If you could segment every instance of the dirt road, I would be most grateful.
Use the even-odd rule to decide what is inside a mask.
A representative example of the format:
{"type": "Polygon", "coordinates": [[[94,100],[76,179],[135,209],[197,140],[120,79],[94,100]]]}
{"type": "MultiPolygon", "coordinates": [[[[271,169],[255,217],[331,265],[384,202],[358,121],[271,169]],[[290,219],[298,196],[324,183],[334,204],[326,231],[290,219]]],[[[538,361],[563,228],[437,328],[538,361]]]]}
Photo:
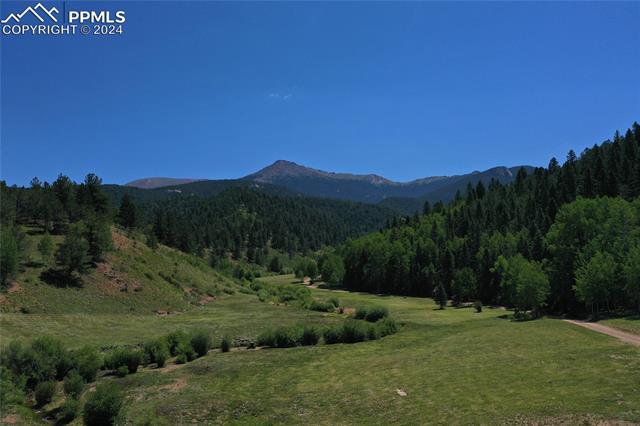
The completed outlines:
{"type": "Polygon", "coordinates": [[[611,327],[606,326],[596,323],[574,320],[564,320],[564,321],[605,334],[615,337],[624,342],[636,346],[640,346],[640,335],[637,335],[619,330],[611,327]]]}

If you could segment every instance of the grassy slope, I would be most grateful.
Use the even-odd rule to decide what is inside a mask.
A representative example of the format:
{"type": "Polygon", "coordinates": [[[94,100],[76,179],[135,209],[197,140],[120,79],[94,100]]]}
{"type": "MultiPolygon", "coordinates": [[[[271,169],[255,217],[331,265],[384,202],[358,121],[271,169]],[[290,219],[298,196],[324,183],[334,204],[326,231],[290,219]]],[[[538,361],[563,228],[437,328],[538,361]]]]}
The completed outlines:
{"type": "MultiPolygon", "coordinates": [[[[220,295],[225,290],[234,291],[239,287],[231,281],[215,272],[202,260],[165,247],[152,251],[142,243],[128,238],[118,231],[113,230],[114,250],[107,255],[107,261],[82,277],[82,287],[58,287],[44,282],[41,275],[46,269],[36,251],[37,244],[42,235],[31,231],[28,240],[28,248],[22,267],[22,271],[9,291],[0,295],[0,309],[4,312],[25,311],[31,313],[62,314],[76,313],[105,314],[120,314],[127,313],[146,314],[161,310],[173,312],[190,310],[209,295],[220,295]]],[[[62,237],[56,237],[55,242],[59,243],[62,237]]]]}
{"type": "MultiPolygon", "coordinates": [[[[338,296],[345,307],[364,303],[381,304],[389,307],[393,316],[406,324],[399,333],[381,340],[351,345],[322,345],[317,347],[214,353],[176,369],[146,370],[122,379],[104,378],[123,385],[128,393],[126,414],[135,424],[147,420],[154,424],[254,424],[277,423],[334,424],[339,423],[372,424],[424,424],[515,423],[546,416],[554,423],[561,417],[574,424],[593,414],[606,418],[640,422],[640,349],[625,345],[610,337],[551,319],[517,323],[500,318],[506,311],[486,309],[478,315],[469,309],[439,311],[431,300],[319,290],[313,290],[317,297],[338,296]],[[405,391],[408,396],[399,396],[397,389],[405,391]]],[[[324,314],[258,302],[254,296],[237,293],[222,297],[206,306],[175,316],[105,314],[95,315],[7,314],[2,317],[2,333],[7,337],[28,337],[45,331],[77,343],[134,343],[177,328],[207,327],[217,335],[225,334],[253,336],[270,325],[309,322],[319,324],[340,321],[339,314],[324,314]]],[[[292,282],[292,277],[275,277],[271,282],[292,282]]]]}

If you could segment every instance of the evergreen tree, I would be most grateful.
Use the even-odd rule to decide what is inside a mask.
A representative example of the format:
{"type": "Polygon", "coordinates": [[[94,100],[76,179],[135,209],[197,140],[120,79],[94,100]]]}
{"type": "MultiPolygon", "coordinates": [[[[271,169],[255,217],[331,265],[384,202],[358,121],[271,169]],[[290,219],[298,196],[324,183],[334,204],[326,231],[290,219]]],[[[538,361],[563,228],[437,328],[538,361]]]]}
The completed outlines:
{"type": "Polygon", "coordinates": [[[51,236],[47,233],[45,233],[39,242],[37,248],[41,256],[43,264],[47,265],[49,261],[53,251],[53,241],[51,236]]]}
{"type": "Polygon", "coordinates": [[[72,277],[74,272],[78,272],[83,273],[86,269],[86,263],[88,260],[87,252],[90,247],[84,237],[87,228],[80,222],[71,226],[64,240],[60,245],[56,253],[56,260],[57,264],[63,273],[68,277],[72,277]]]}
{"type": "Polygon", "coordinates": [[[137,211],[136,207],[131,198],[127,193],[121,199],[120,207],[118,212],[118,216],[120,224],[125,227],[130,228],[134,228],[137,224],[137,211]]]}
{"type": "Polygon", "coordinates": [[[8,280],[17,272],[19,258],[18,247],[16,239],[12,229],[2,226],[4,227],[0,227],[0,281],[3,286],[7,284],[8,280]]]}
{"type": "Polygon", "coordinates": [[[88,244],[88,253],[92,262],[96,263],[104,261],[105,253],[112,249],[112,243],[110,227],[107,221],[95,216],[91,216],[87,221],[85,229],[85,237],[88,244]]]}
{"type": "Polygon", "coordinates": [[[441,310],[445,308],[447,304],[448,298],[445,288],[442,282],[438,285],[438,286],[436,290],[436,298],[438,302],[439,306],[441,310]]]}

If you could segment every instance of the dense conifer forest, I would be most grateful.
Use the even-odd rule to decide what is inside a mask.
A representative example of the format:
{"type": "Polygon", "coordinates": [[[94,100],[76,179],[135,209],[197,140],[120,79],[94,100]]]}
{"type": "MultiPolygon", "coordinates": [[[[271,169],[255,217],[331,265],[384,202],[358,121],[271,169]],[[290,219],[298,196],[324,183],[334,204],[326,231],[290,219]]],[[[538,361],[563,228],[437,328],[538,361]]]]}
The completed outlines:
{"type": "Polygon", "coordinates": [[[342,249],[345,266],[344,285],[349,289],[375,292],[425,296],[447,295],[461,302],[479,299],[484,303],[503,304],[536,313],[544,306],[551,312],[566,313],[592,311],[595,316],[603,309],[637,307],[640,300],[640,126],[636,123],[623,135],[616,133],[613,139],[585,150],[579,157],[571,150],[562,166],[554,157],[546,168],[537,168],[529,175],[521,168],[514,183],[505,186],[493,180],[486,188],[480,181],[476,187],[471,186],[447,206],[425,204],[424,214],[393,222],[384,230],[346,243],[342,249]]]}

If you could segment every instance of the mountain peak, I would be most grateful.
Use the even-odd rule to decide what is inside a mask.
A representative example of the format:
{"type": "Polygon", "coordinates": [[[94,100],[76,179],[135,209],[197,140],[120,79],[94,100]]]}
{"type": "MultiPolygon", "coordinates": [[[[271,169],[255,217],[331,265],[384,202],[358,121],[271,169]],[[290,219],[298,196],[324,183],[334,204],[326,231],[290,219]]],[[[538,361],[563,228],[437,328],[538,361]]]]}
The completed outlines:
{"type": "Polygon", "coordinates": [[[375,174],[360,175],[354,174],[329,172],[300,165],[294,162],[286,160],[278,160],[257,172],[247,176],[243,179],[248,179],[260,182],[273,183],[281,179],[301,177],[310,177],[330,179],[351,180],[362,181],[378,185],[381,184],[394,184],[396,183],[383,177],[375,174]]]}

